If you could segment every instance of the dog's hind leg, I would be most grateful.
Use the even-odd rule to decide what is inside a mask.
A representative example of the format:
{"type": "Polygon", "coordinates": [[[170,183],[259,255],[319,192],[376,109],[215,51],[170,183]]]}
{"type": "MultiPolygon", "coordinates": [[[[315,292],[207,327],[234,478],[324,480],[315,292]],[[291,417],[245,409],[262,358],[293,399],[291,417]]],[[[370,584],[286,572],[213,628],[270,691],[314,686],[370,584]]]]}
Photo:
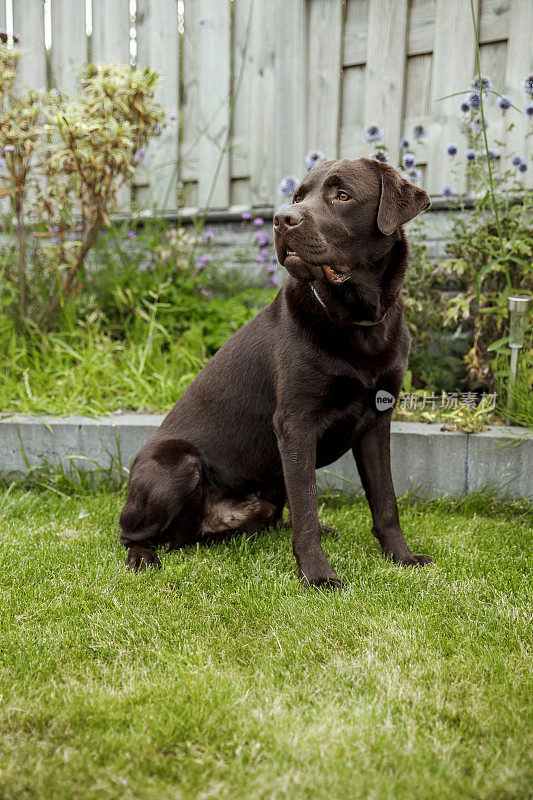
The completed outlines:
{"type": "Polygon", "coordinates": [[[169,543],[177,522],[184,522],[180,537],[181,544],[196,540],[196,524],[203,502],[201,458],[194,445],[179,439],[157,441],[150,440],[140,452],[134,461],[130,477],[127,500],[120,517],[121,536],[120,541],[128,550],[126,564],[135,570],[145,570],[148,566],[159,567],[160,562],[155,550],[158,545],[169,543]]]}

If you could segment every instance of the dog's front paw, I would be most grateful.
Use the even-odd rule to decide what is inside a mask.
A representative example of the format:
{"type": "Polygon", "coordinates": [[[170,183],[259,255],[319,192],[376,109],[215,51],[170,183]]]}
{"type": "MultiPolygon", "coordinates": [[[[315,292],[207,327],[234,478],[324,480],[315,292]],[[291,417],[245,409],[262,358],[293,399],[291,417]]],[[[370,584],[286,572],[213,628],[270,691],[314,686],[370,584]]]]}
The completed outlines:
{"type": "Polygon", "coordinates": [[[126,560],[126,566],[136,571],[144,572],[148,567],[158,569],[161,567],[161,562],[155,551],[142,547],[130,547],[126,560]]]}

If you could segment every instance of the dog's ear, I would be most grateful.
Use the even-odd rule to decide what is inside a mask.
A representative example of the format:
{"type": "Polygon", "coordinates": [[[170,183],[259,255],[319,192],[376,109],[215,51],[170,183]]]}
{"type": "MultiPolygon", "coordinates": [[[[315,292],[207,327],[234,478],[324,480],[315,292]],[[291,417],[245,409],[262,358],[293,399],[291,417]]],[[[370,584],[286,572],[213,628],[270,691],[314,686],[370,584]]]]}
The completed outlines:
{"type": "Polygon", "coordinates": [[[377,219],[378,228],[384,235],[390,235],[400,226],[410,220],[429,207],[430,203],[429,197],[425,191],[420,189],[401,176],[394,168],[378,162],[381,176],[381,191],[377,219]]]}

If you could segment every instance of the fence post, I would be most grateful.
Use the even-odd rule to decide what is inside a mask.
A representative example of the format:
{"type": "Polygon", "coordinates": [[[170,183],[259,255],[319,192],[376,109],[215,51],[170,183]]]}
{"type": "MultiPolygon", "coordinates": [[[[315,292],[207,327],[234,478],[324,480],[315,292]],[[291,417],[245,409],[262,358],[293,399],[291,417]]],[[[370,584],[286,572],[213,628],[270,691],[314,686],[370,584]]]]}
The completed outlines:
{"type": "Polygon", "coordinates": [[[146,168],[138,168],[134,181],[138,189],[149,187],[149,203],[156,203],[159,211],[175,211],[177,206],[178,148],[179,80],[179,55],[180,39],[178,29],[178,0],[138,0],[137,9],[137,66],[149,66],[160,74],[160,82],[157,91],[157,99],[169,113],[161,136],[150,145],[145,162],[146,168]]]}
{"type": "Polygon", "coordinates": [[[47,81],[46,54],[44,35],[44,4],[39,0],[16,0],[13,4],[13,24],[14,32],[20,36],[21,41],[20,46],[26,51],[20,61],[17,78],[18,86],[25,86],[35,89],[47,89],[47,81]]]}
{"type": "Polygon", "coordinates": [[[400,146],[403,104],[403,87],[406,61],[408,5],[407,0],[397,0],[393,4],[386,0],[371,0],[369,9],[366,69],[365,102],[365,125],[376,123],[383,127],[390,162],[394,164],[398,162],[400,146]]]}
{"type": "Polygon", "coordinates": [[[51,61],[52,71],[51,79],[53,85],[68,92],[73,92],[76,88],[77,81],[82,68],[87,59],[86,13],[85,0],[53,0],[51,7],[52,39],[51,61]]]}
{"type": "Polygon", "coordinates": [[[5,0],[0,0],[0,29],[5,31],[6,27],[6,13],[5,0]]]}
{"type": "MultiPolygon", "coordinates": [[[[301,177],[304,173],[306,103],[306,53],[307,23],[306,4],[305,0],[275,0],[275,18],[277,22],[277,30],[275,60],[276,89],[275,94],[274,137],[275,155],[274,162],[275,172],[274,179],[276,184],[287,174],[295,174],[301,177]]],[[[274,204],[279,204],[279,198],[275,197],[274,204]]]]}

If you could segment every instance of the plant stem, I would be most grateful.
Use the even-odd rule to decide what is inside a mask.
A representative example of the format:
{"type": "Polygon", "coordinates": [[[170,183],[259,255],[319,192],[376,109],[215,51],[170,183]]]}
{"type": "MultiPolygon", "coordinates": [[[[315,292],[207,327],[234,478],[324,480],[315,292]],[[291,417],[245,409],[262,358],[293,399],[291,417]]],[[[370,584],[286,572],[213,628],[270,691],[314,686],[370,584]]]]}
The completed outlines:
{"type": "MultiPolygon", "coordinates": [[[[483,90],[481,80],[480,50],[476,19],[473,0],[470,0],[471,13],[475,44],[476,66],[478,80],[480,103],[480,109],[487,164],[489,181],[489,193],[494,214],[500,247],[501,258],[503,259],[505,255],[497,202],[495,196],[491,162],[485,119],[483,99],[483,90]]],[[[506,265],[506,281],[510,289],[510,279],[506,265]]]]}
{"type": "Polygon", "coordinates": [[[23,195],[20,187],[17,187],[15,199],[15,214],[17,222],[18,256],[18,276],[19,296],[21,315],[22,319],[26,317],[27,303],[26,260],[26,230],[23,207],[23,195]]]}

